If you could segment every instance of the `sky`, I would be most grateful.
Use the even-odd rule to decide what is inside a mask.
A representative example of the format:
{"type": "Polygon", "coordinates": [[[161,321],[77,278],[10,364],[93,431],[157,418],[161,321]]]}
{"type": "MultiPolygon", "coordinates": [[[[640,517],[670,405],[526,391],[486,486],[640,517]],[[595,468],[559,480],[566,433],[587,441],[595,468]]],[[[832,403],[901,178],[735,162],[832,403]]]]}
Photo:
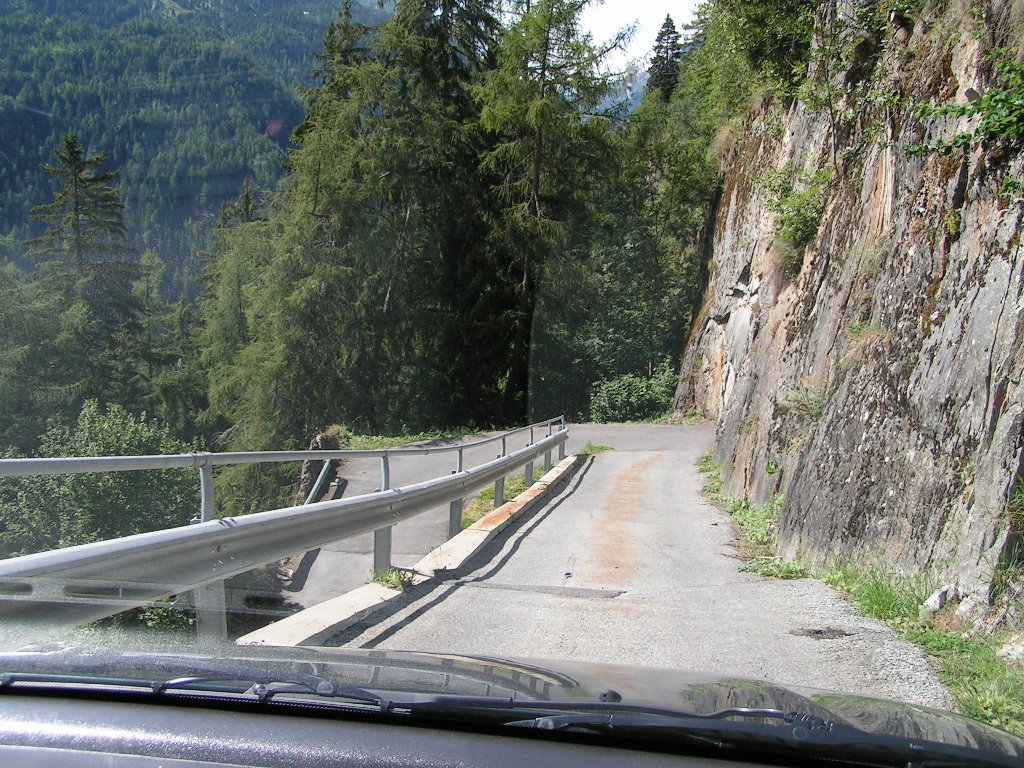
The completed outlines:
{"type": "Polygon", "coordinates": [[[596,0],[585,9],[582,16],[583,25],[593,35],[595,42],[608,40],[620,29],[636,21],[637,27],[625,57],[614,64],[622,64],[630,61],[649,57],[657,34],[667,14],[671,16],[678,30],[691,20],[694,11],[698,4],[698,0],[603,0],[596,0]]]}

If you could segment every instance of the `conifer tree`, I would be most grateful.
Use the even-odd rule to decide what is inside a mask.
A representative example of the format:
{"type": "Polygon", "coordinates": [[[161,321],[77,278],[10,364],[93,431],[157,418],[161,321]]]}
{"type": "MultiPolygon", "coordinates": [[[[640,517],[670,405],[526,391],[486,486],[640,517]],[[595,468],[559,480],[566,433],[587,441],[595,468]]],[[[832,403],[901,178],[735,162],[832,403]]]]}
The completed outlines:
{"type": "Polygon", "coordinates": [[[130,253],[125,241],[126,232],[122,219],[123,207],[118,190],[114,185],[118,177],[118,171],[100,171],[106,160],[103,153],[85,154],[76,134],[65,134],[55,153],[57,165],[44,164],[41,169],[60,183],[51,202],[33,208],[32,218],[48,225],[42,235],[29,241],[29,257],[44,262],[57,262],[59,270],[85,278],[91,265],[130,253]]]}
{"type": "Polygon", "coordinates": [[[139,265],[127,243],[116,171],[104,171],[105,155],[101,152],[87,154],[75,134],[66,134],[55,152],[57,165],[43,165],[44,172],[59,182],[51,202],[33,208],[33,218],[47,225],[42,235],[27,241],[28,257],[37,261],[34,277],[40,288],[63,301],[55,342],[68,383],[68,403],[75,411],[84,398],[119,403],[135,413],[142,410],[146,386],[141,366],[146,354],[141,321],[144,309],[133,289],[139,274],[139,265]]]}
{"type": "Polygon", "coordinates": [[[656,38],[654,49],[649,70],[649,90],[659,89],[661,102],[668,103],[675,89],[678,78],[681,53],[680,36],[670,15],[666,15],[665,20],[656,38]]]}

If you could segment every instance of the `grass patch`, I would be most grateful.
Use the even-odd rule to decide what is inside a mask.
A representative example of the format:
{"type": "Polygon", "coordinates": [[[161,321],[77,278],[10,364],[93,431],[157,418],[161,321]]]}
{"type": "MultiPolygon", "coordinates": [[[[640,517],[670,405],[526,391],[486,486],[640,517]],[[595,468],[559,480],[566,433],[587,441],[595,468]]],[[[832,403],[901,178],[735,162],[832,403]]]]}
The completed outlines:
{"type": "Polygon", "coordinates": [[[698,463],[698,471],[705,475],[706,481],[702,491],[706,498],[714,502],[725,503],[730,500],[723,495],[723,483],[720,466],[715,463],[713,452],[709,451],[702,456],[698,463]]]}
{"type": "Polygon", "coordinates": [[[800,560],[788,561],[776,555],[776,525],[785,498],[781,494],[773,497],[763,506],[753,506],[747,498],[731,498],[724,495],[720,466],[716,464],[712,453],[708,452],[699,461],[697,469],[708,478],[702,491],[709,500],[723,505],[735,523],[739,534],[738,550],[745,563],[739,570],[756,573],[765,577],[785,579],[803,578],[809,575],[808,567],[800,560]]]}
{"type": "MultiPolygon", "coordinates": [[[[493,485],[481,491],[477,496],[464,502],[462,512],[461,529],[464,530],[494,510],[495,491],[493,485]]],[[[504,496],[506,501],[514,498],[526,490],[525,472],[520,474],[506,477],[504,491],[504,496]]],[[[542,465],[536,465],[534,473],[535,480],[544,474],[548,470],[542,465]]]]}
{"type": "Polygon", "coordinates": [[[411,443],[433,440],[454,438],[474,435],[479,433],[468,430],[448,430],[444,431],[425,432],[394,436],[372,435],[360,435],[348,434],[347,439],[343,444],[345,449],[358,450],[378,450],[401,447],[411,443]]]}
{"type": "Polygon", "coordinates": [[[848,595],[854,605],[864,614],[885,621],[904,639],[917,645],[940,662],[940,678],[953,695],[956,709],[963,714],[1024,736],[1024,670],[995,655],[1002,641],[991,637],[965,638],[960,627],[944,611],[928,622],[919,618],[919,607],[935,586],[922,577],[912,578],[889,572],[877,566],[862,570],[847,563],[838,563],[821,576],[827,584],[848,595]]]}
{"type": "Polygon", "coordinates": [[[752,572],[769,578],[786,579],[796,579],[805,578],[810,575],[809,568],[801,561],[787,561],[777,556],[755,556],[738,570],[745,572],[752,572]]]}
{"type": "Polygon", "coordinates": [[[824,411],[825,403],[825,398],[818,383],[806,377],[795,387],[787,390],[779,402],[780,406],[786,411],[794,414],[804,425],[813,427],[819,422],[824,411]]]}
{"type": "Polygon", "coordinates": [[[576,453],[577,455],[584,456],[596,455],[614,449],[610,446],[602,444],[596,444],[590,441],[588,441],[582,449],[576,453]]]}
{"type": "Polygon", "coordinates": [[[412,577],[411,573],[395,567],[389,567],[375,576],[372,580],[377,583],[396,590],[404,591],[412,586],[412,577]]]}

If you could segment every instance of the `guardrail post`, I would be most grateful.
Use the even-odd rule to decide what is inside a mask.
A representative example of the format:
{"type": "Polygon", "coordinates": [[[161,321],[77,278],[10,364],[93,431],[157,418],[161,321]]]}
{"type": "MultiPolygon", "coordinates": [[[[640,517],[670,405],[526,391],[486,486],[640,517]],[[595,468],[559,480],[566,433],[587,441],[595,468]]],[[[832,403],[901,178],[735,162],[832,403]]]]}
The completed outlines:
{"type": "Polygon", "coordinates": [[[329,459],[324,461],[317,478],[311,487],[309,492],[303,504],[309,504],[314,502],[321,492],[323,484],[332,466],[332,460],[329,459]]]}
{"type": "MultiPolygon", "coordinates": [[[[501,475],[495,482],[495,489],[493,507],[497,508],[504,504],[504,495],[505,477],[501,475]]],[[[500,458],[504,455],[504,444],[502,456],[496,458],[500,458]]]]}
{"type": "MultiPolygon", "coordinates": [[[[374,531],[374,554],[373,571],[375,577],[391,568],[392,538],[393,525],[374,531]]],[[[390,472],[388,455],[386,452],[381,458],[381,490],[385,491],[390,489],[390,472]]]]}
{"type": "MultiPolygon", "coordinates": [[[[551,452],[550,450],[545,453],[545,461],[544,465],[546,470],[549,471],[552,469],[551,452]]],[[[547,437],[550,437],[552,433],[552,423],[550,420],[547,425],[547,437]]]]}
{"type": "MultiPolygon", "coordinates": [[[[462,528],[462,520],[463,498],[459,498],[450,502],[449,515],[448,538],[452,538],[460,532],[462,528]]],[[[457,453],[457,462],[454,474],[459,474],[463,472],[464,468],[464,457],[463,450],[460,446],[457,453]]]]}
{"type": "MultiPolygon", "coordinates": [[[[559,460],[565,459],[566,455],[566,442],[559,443],[558,454],[559,460]]],[[[559,431],[563,431],[565,426],[563,426],[559,431]]]]}
{"type": "MultiPolygon", "coordinates": [[[[225,642],[227,638],[226,616],[227,608],[224,581],[222,580],[200,586],[194,590],[194,600],[196,615],[196,625],[197,637],[200,642],[225,642]]],[[[199,522],[206,522],[215,518],[213,468],[207,456],[206,462],[199,467],[200,473],[201,508],[199,522]]]]}

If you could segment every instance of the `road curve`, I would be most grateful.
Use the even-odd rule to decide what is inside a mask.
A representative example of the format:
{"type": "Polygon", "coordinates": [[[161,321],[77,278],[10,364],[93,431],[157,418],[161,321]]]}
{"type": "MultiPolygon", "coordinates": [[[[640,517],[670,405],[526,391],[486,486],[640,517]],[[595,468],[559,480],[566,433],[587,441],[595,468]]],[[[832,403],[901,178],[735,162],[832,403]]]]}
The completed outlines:
{"type": "Polygon", "coordinates": [[[632,425],[621,427],[574,427],[570,450],[588,440],[617,448],[590,458],[563,492],[513,526],[466,567],[438,583],[413,590],[390,608],[332,638],[329,645],[627,663],[764,679],[785,684],[869,694],[936,706],[946,705],[947,696],[919,650],[899,640],[885,625],[857,614],[838,594],[817,580],[777,581],[738,571],[729,516],[703,499],[696,463],[713,442],[713,427],[632,425]]]}

